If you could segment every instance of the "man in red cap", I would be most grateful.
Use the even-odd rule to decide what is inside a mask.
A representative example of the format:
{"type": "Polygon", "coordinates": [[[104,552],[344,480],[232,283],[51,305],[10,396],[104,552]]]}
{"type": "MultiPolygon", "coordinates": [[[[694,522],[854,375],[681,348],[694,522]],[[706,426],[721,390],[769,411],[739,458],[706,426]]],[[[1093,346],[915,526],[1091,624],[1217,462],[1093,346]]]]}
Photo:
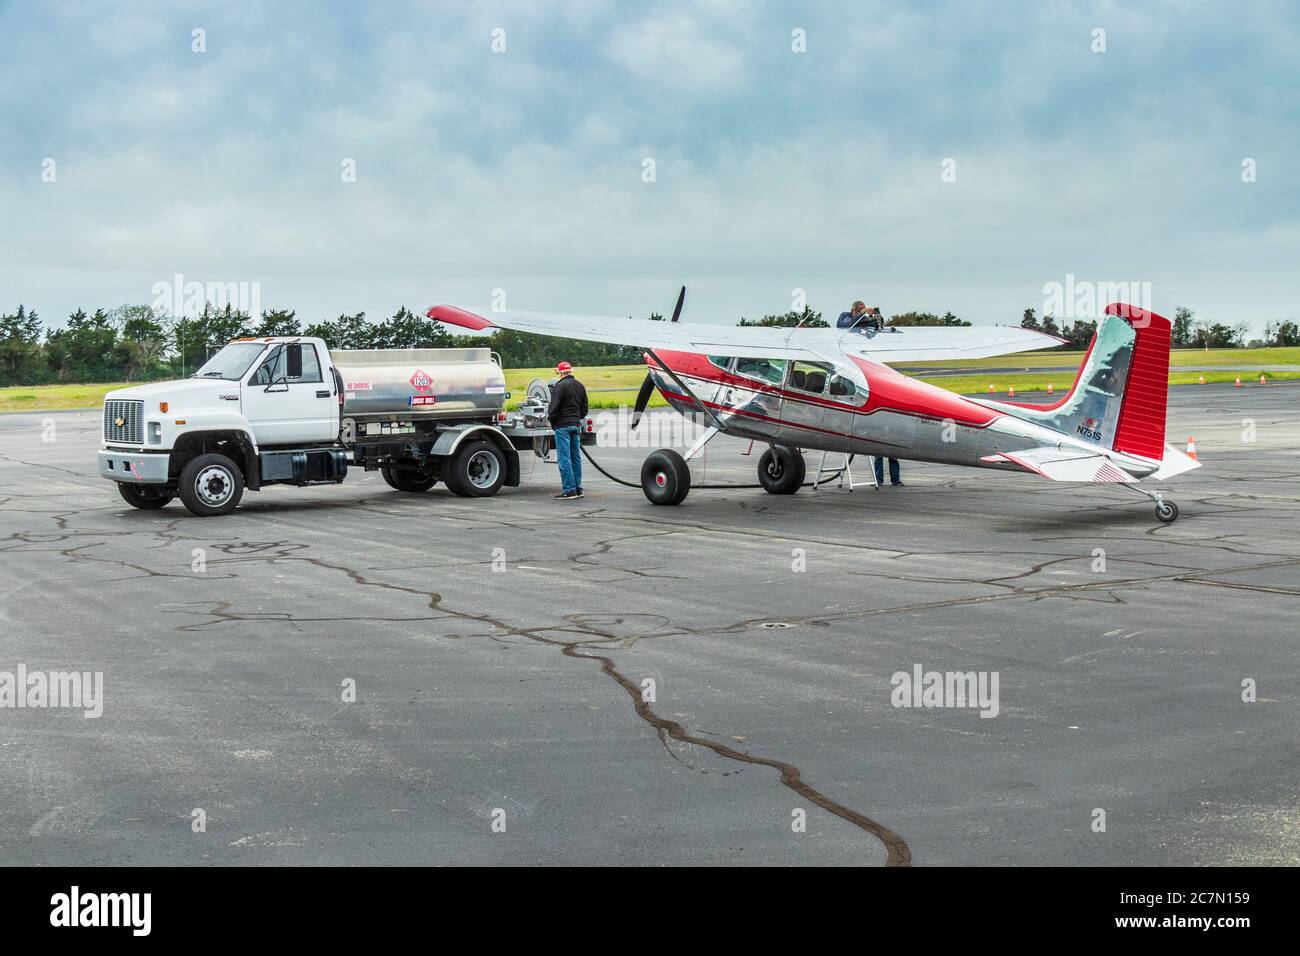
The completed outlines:
{"type": "Polygon", "coordinates": [[[548,419],[554,431],[557,457],[562,484],[562,492],[557,498],[583,498],[582,477],[581,432],[582,424],[588,413],[588,401],[585,387],[574,377],[571,364],[562,360],[555,368],[560,380],[551,388],[548,419]]]}

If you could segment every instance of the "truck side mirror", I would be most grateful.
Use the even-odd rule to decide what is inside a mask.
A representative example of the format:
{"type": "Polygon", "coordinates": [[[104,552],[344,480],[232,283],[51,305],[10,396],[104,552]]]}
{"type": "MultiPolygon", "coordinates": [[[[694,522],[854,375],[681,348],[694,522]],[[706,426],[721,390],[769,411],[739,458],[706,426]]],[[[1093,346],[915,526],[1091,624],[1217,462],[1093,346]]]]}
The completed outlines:
{"type": "Polygon", "coordinates": [[[301,344],[290,344],[288,347],[287,360],[287,377],[290,379],[300,379],[302,375],[303,364],[301,344]]]}

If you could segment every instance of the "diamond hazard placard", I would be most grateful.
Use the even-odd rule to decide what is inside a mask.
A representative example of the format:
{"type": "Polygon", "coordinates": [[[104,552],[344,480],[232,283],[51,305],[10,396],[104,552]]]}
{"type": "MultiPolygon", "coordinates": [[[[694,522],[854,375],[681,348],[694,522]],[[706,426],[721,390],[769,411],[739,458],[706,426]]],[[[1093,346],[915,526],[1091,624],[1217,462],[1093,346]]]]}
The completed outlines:
{"type": "Polygon", "coordinates": [[[417,369],[413,374],[409,380],[410,383],[417,393],[422,395],[426,394],[431,390],[433,382],[431,376],[422,370],[417,369]]]}

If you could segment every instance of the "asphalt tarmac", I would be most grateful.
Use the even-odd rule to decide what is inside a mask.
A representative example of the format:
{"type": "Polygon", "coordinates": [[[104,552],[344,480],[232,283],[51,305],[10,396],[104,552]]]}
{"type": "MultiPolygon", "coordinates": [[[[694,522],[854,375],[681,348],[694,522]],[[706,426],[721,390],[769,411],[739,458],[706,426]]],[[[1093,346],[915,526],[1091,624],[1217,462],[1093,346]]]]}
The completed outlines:
{"type": "MultiPolygon", "coordinates": [[[[975,864],[1293,864],[1300,860],[1300,614],[1300,386],[1264,386],[1187,386],[1171,390],[1169,437],[1180,446],[1192,435],[1204,466],[1162,488],[1183,512],[1176,524],[1159,524],[1149,501],[1127,490],[904,462],[905,486],[770,496],[759,490],[694,491],[680,508],[661,508],[588,470],[585,499],[559,502],[554,465],[524,460],[528,484],[487,500],[395,493],[375,474],[354,473],[343,486],[251,492],[234,516],[194,519],[177,501],[158,512],[133,511],[95,471],[98,412],[0,415],[0,670],[103,672],[102,716],[71,708],[0,707],[0,864],[975,864]],[[916,671],[973,675],[983,701],[939,695],[947,706],[901,706],[902,678],[916,671]]],[[[741,442],[718,438],[693,470],[711,482],[753,482],[757,456],[741,442]]],[[[635,479],[645,447],[594,450],[612,473],[635,479]]]]}

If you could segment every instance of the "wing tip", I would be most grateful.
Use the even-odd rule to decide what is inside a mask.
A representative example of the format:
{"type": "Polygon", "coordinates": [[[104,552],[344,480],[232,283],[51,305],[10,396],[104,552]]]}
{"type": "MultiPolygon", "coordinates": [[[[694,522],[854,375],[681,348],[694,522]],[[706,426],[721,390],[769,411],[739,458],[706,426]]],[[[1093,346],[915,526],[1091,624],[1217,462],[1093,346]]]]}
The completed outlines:
{"type": "Polygon", "coordinates": [[[426,312],[426,316],[431,319],[461,327],[477,330],[496,328],[494,323],[476,314],[454,306],[446,305],[436,305],[429,308],[426,312]]]}

